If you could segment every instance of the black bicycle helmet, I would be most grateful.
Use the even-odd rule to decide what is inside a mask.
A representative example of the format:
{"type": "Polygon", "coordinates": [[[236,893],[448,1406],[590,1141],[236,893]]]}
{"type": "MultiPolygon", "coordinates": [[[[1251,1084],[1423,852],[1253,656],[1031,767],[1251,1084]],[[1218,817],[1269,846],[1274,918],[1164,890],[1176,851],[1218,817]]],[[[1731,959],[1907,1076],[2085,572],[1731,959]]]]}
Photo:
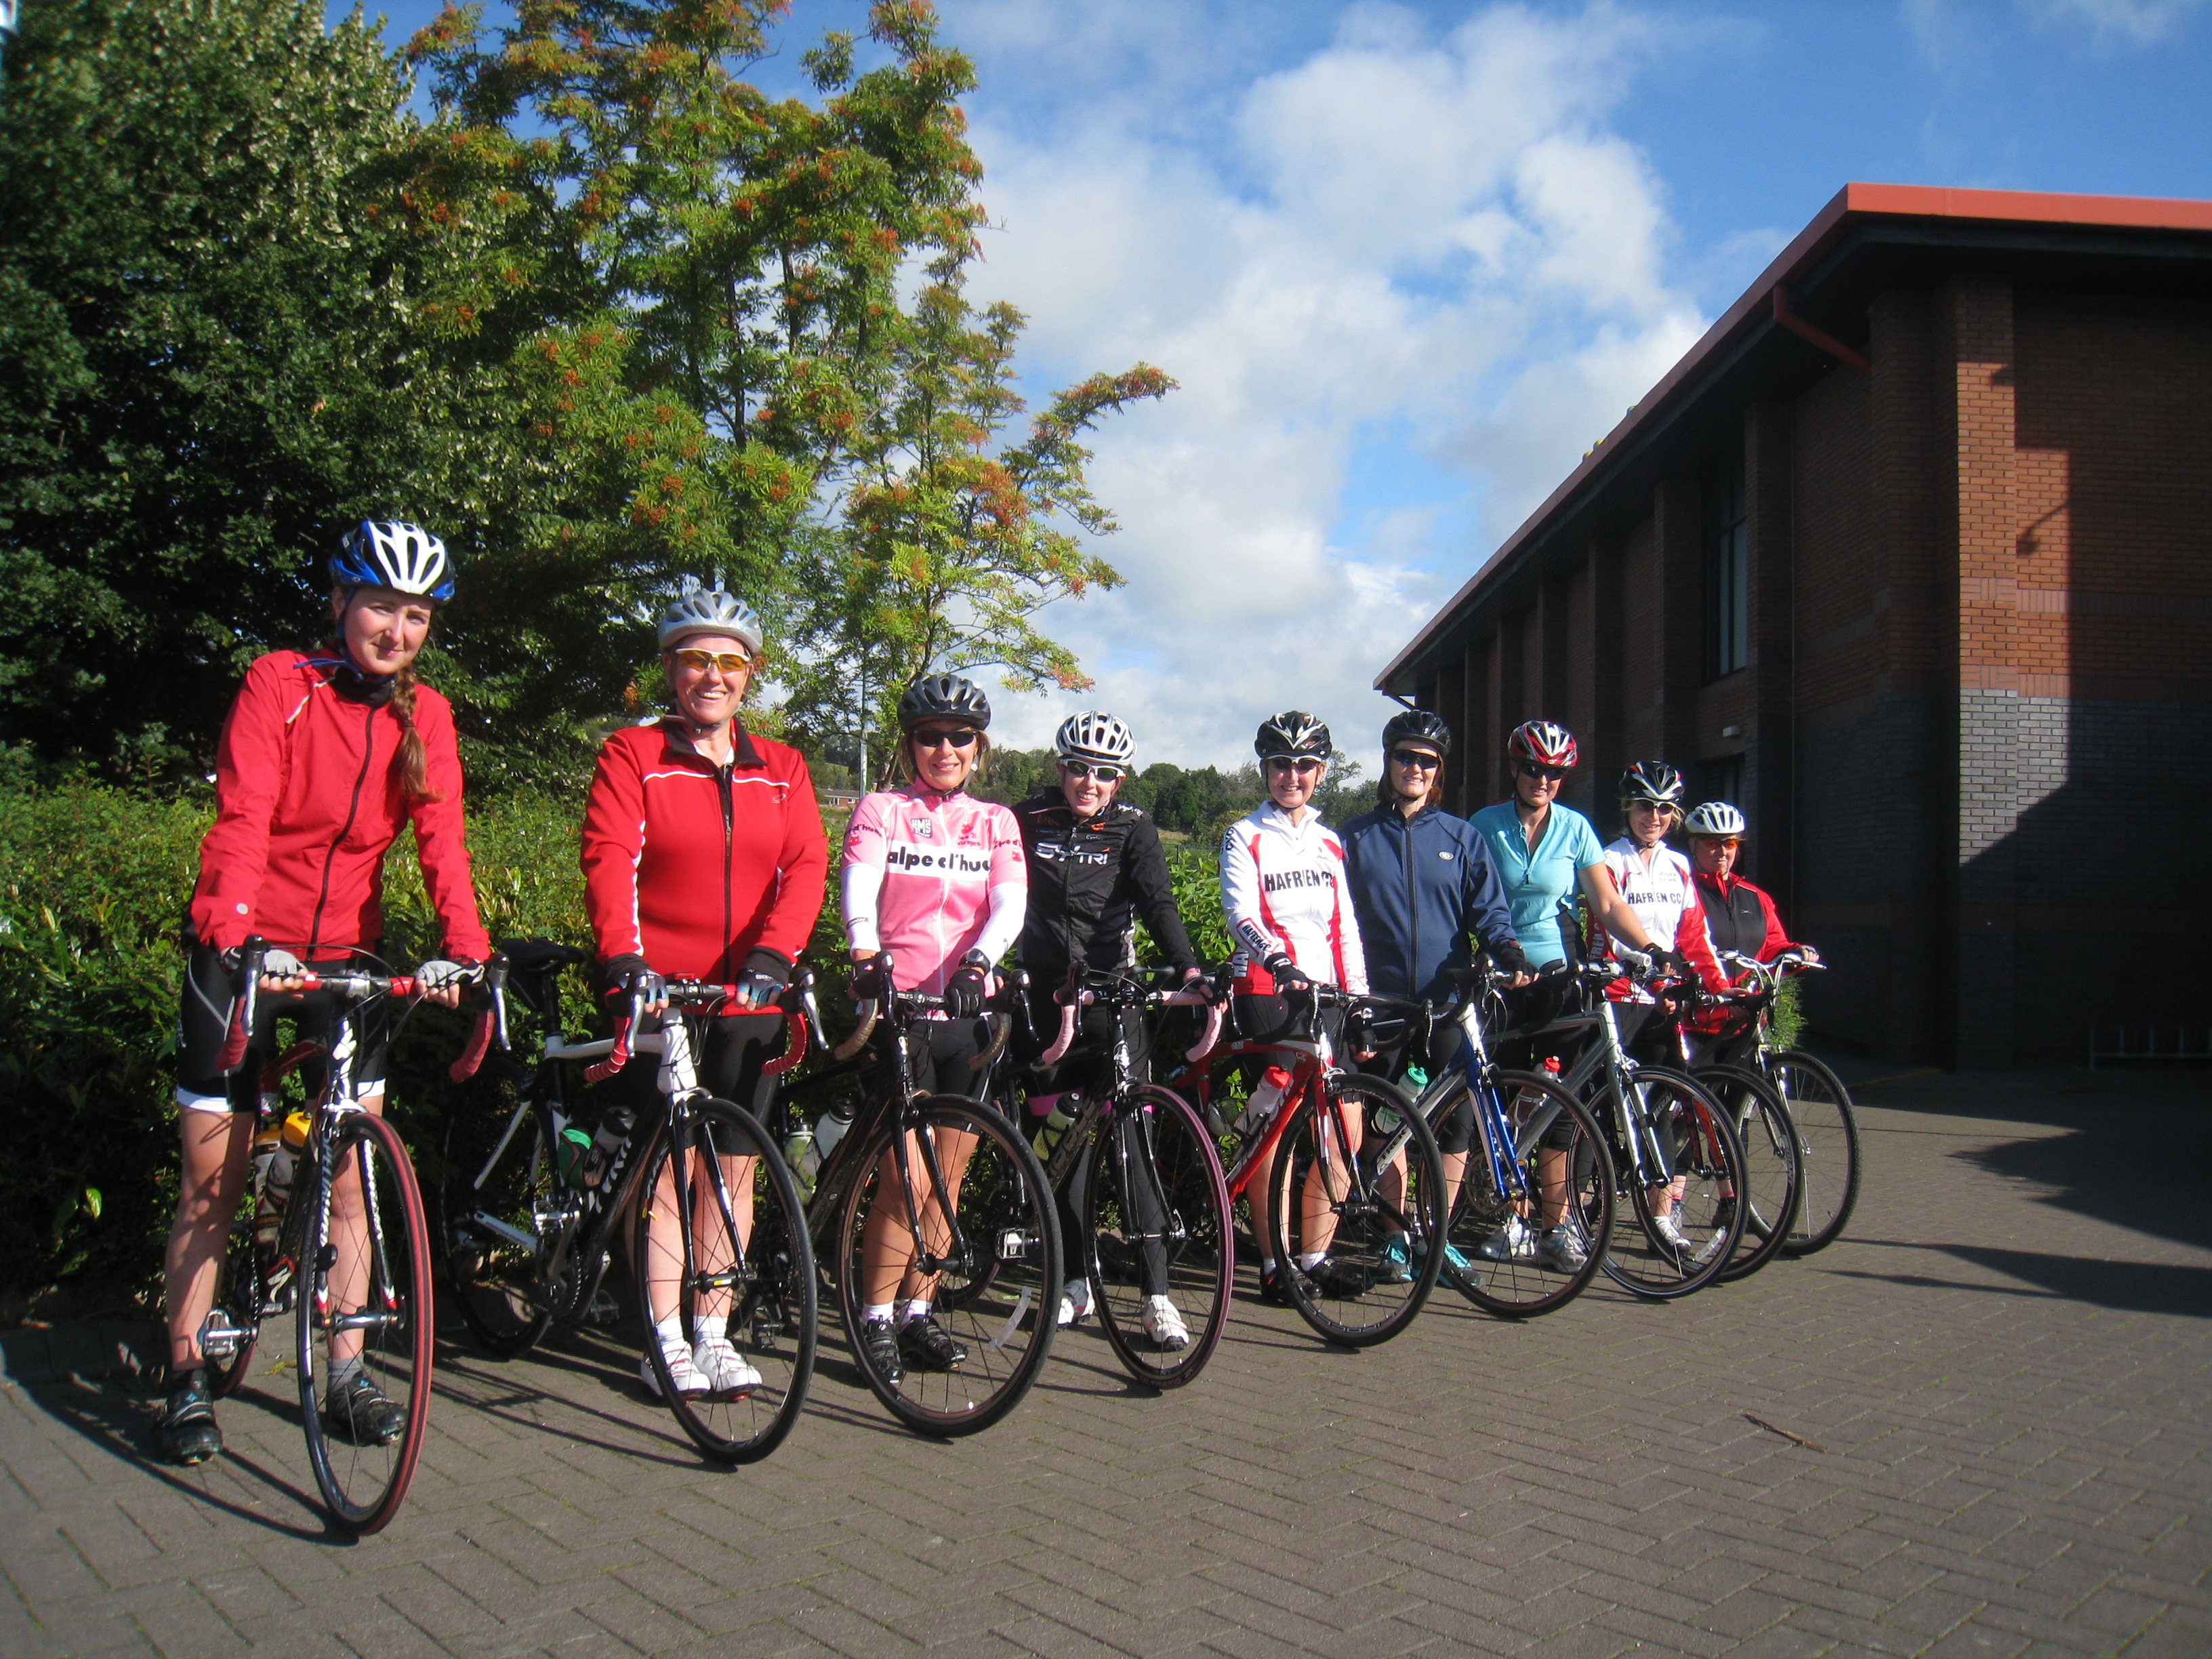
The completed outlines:
{"type": "Polygon", "coordinates": [[[1276,757],[1316,757],[1326,761],[1333,748],[1328,727],[1314,716],[1303,711],[1293,710],[1274,714],[1258,727],[1254,749],[1262,761],[1276,757]]]}
{"type": "Polygon", "coordinates": [[[943,673],[923,678],[912,684],[900,699],[899,719],[902,729],[908,729],[927,719],[949,719],[963,720],[981,731],[988,728],[992,715],[986,695],[969,679],[955,674],[943,673]]]}
{"type": "Polygon", "coordinates": [[[1618,798],[1624,802],[1645,802],[1680,807],[1686,788],[1680,772],[1663,761],[1646,760],[1634,763],[1622,774],[1618,787],[1618,798]]]}
{"type": "Polygon", "coordinates": [[[1382,732],[1382,747],[1386,754],[1398,743],[1407,740],[1428,744],[1448,757],[1453,743],[1450,727],[1441,715],[1427,709],[1405,709],[1387,721],[1382,732]]]}

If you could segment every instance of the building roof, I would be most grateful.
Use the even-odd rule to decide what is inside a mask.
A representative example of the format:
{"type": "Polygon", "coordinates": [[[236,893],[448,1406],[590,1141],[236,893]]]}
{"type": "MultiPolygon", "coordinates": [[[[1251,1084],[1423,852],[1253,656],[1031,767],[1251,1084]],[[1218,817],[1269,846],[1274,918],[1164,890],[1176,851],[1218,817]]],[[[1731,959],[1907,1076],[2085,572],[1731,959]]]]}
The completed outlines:
{"type": "Polygon", "coordinates": [[[2212,274],[2212,202],[1851,183],[1842,188],[1702,337],[1593,449],[1375,678],[1377,689],[1402,695],[1413,691],[1427,658],[1448,646],[1478,601],[1506,591],[1540,563],[1545,550],[1607,531],[1608,498],[1628,496],[1636,503],[1609,516],[1639,517],[1663,463],[1684,445],[1710,445],[1710,428],[1758,397],[1792,396],[1839,362],[1864,371],[1865,309],[1882,289],[1929,285],[1960,269],[2002,270],[2043,282],[2077,281],[2093,273],[2102,286],[2135,290],[2202,289],[2212,274]]]}

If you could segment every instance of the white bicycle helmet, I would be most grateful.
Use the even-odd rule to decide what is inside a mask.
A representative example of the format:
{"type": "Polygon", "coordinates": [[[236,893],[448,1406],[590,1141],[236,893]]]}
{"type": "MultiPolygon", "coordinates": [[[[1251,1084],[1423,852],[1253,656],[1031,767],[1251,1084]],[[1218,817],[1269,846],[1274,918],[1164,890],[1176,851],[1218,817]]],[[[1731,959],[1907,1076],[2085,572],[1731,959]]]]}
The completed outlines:
{"type": "Polygon", "coordinates": [[[1058,757],[1127,765],[1134,754],[1134,737],[1127,725],[1115,715],[1101,711],[1086,711],[1069,717],[1057,730],[1055,746],[1058,757]]]}
{"type": "Polygon", "coordinates": [[[363,520],[347,532],[328,564],[332,586],[340,587],[380,586],[441,604],[452,599],[455,587],[443,541],[419,526],[405,522],[363,520]]]}
{"type": "Polygon", "coordinates": [[[1741,840],[1747,834],[1747,823],[1742,812],[1732,804],[1723,801],[1709,801],[1699,805],[1688,814],[1684,830],[1690,836],[1741,840]]]}
{"type": "Polygon", "coordinates": [[[686,639],[697,635],[720,635],[738,639],[749,657],[758,657],[763,645],[763,627],[757,613],[744,601],[720,590],[699,589],[681,595],[664,610],[658,623],[659,647],[664,652],[676,648],[686,639]]]}

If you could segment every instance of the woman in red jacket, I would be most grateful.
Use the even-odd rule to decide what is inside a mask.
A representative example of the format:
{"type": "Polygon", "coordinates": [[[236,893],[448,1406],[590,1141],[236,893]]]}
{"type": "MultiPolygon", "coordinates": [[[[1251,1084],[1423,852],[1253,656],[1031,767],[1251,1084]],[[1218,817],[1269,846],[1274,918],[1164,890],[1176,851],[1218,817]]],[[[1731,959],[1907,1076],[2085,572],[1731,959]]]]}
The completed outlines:
{"type": "MultiPolygon", "coordinates": [[[[674,713],[653,725],[617,731],[603,745],[586,805],[580,854],[604,986],[611,999],[643,992],[649,1013],[665,1010],[662,981],[678,977],[737,986],[736,1006],[714,1018],[696,1047],[699,1080],[709,1093],[763,1115],[775,1084],[762,1068],[784,1048],[783,1017],[775,1006],[824,900],[825,833],[805,759],[792,747],[748,733],[738,714],[762,642],[761,622],[750,606],[722,592],[686,593],[664,611],[658,633],[674,713]]],[[[665,1249],[656,1238],[650,1275],[656,1339],[680,1393],[730,1393],[758,1385],[760,1376],[721,1333],[724,1322],[705,1301],[693,1311],[702,1340],[689,1341],[681,1313],[679,1243],[672,1228],[665,1249]]],[[[742,1238],[750,1235],[752,1159],[722,1159],[742,1238]]],[[[613,1085],[639,1106],[651,1105],[657,1079],[652,1066],[632,1065],[613,1085]]],[[[672,1168],[654,1198],[656,1215],[671,1214],[675,1202],[672,1168]]],[[[693,1185],[702,1211],[713,1201],[713,1182],[702,1177],[693,1185]]],[[[660,1389],[648,1353],[639,1368],[648,1389],[660,1389]]],[[[696,1237],[714,1235],[714,1218],[701,1213],[696,1237]]]]}
{"type": "MultiPolygon", "coordinates": [[[[276,1020],[327,1018],[328,999],[301,991],[303,970],[340,970],[380,948],[382,860],[403,828],[413,826],[424,883],[451,957],[423,963],[416,972],[434,1000],[456,1005],[464,967],[491,951],[477,914],[464,837],[461,775],[450,706],[412,674],[435,608],[453,592],[444,546],[411,524],[364,522],[349,531],[330,562],[335,641],[317,654],[278,650],[255,661],[226,721],[217,756],[216,822],[206,835],[189,916],[187,979],[180,1022],[177,1095],[183,1152],[179,1205],[164,1265],[173,1384],[161,1423],[166,1452],[179,1463],[198,1464],[222,1449],[198,1342],[226,1235],[246,1181],[258,1104],[256,1079],[270,1060],[276,1020]],[[255,1028],[243,1063],[227,1075],[222,1069],[240,946],[252,935],[269,941],[255,1028]]],[[[404,1429],[404,1416],[337,1339],[324,1413],[334,1432],[372,1444],[390,1441],[404,1429]]],[[[386,1035],[379,1003],[358,1018],[357,1094],[368,1110],[381,1110],[386,1035]]],[[[358,1253],[360,1234],[341,1226],[336,1239],[343,1257],[358,1253]]]]}

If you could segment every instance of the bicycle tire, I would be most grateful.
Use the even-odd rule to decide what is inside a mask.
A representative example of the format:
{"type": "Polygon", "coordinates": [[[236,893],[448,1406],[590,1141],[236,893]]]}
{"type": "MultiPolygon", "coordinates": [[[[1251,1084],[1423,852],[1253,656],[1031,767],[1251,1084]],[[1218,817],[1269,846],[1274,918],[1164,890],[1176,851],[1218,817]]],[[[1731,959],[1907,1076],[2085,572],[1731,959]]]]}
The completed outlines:
{"type": "MultiPolygon", "coordinates": [[[[1524,1214],[1518,1230],[1506,1224],[1512,1208],[1496,1192],[1480,1133],[1469,1154],[1468,1173],[1456,1194],[1450,1226],[1451,1243],[1470,1263],[1464,1273],[1448,1258],[1440,1281],[1487,1313],[1509,1320],[1536,1317],[1559,1310],[1579,1295],[1597,1275],[1610,1243],[1615,1217],[1614,1179],[1602,1133],[1587,1107],[1555,1081],[1537,1073],[1498,1072],[1494,1079],[1509,1127],[1516,1130],[1515,1156],[1522,1182],[1542,1201],[1543,1127],[1532,1127],[1548,1107],[1569,1118],[1568,1146],[1553,1149],[1565,1154],[1570,1185],[1562,1219],[1579,1257],[1559,1246],[1545,1250],[1541,1224],[1531,1229],[1524,1214]]],[[[1432,1119],[1455,1108],[1456,1101],[1449,1097],[1432,1111],[1432,1119]]]]}
{"type": "Polygon", "coordinates": [[[1692,1074],[1712,1091],[1729,1112],[1745,1156],[1746,1184],[1743,1197],[1747,1212],[1743,1237],[1718,1279],[1729,1284],[1747,1278],[1775,1260],[1787,1243],[1802,1194],[1802,1160],[1798,1134],[1778,1091],[1765,1079],[1746,1068],[1718,1063],[1699,1068],[1692,1074]]]}
{"type": "Polygon", "coordinates": [[[414,1172],[397,1132],[380,1117],[360,1109],[344,1112],[331,1133],[329,1165],[317,1164],[309,1191],[292,1200],[313,1204],[306,1231],[312,1245],[317,1218],[331,1216],[331,1233],[338,1231],[337,1192],[350,1173],[361,1196],[363,1285],[350,1296],[338,1281],[334,1243],[305,1250],[297,1303],[297,1367],[303,1426],[317,1483],[335,1519],[349,1532],[366,1536],[386,1525],[404,1499],[423,1447],[432,1388],[435,1309],[428,1231],[414,1172]],[[404,1414],[398,1436],[380,1443],[348,1443],[334,1437],[342,1423],[325,1412],[318,1380],[330,1376],[331,1332],[354,1320],[362,1322],[363,1373],[404,1414]]]}
{"type": "MultiPolygon", "coordinates": [[[[455,1142],[465,1133],[463,1115],[456,1113],[448,1120],[438,1194],[436,1237],[442,1278],[465,1323],[478,1344],[494,1358],[512,1358],[532,1351],[553,1322],[552,1291],[541,1283],[540,1249],[526,1249],[514,1241],[475,1223],[473,1217],[496,1203],[507,1224],[530,1233],[555,1201],[563,1199],[551,1154],[534,1121],[526,1133],[532,1152],[511,1195],[480,1193],[469,1172],[482,1164],[455,1142]]],[[[492,1174],[495,1182],[507,1176],[515,1149],[512,1144],[492,1174]]]]}
{"type": "MultiPolygon", "coordinates": [[[[871,1364],[862,1336],[865,1233],[882,1186],[882,1164],[901,1133],[899,1112],[890,1111],[867,1144],[841,1207],[838,1232],[840,1302],[848,1343],[860,1374],[892,1416],[917,1432],[952,1438],[982,1431],[1006,1417],[1028,1393],[1050,1352],[1062,1283],[1062,1248],[1051,1192],[1033,1152],[1000,1115],[968,1097],[936,1094],[911,1108],[930,1156],[948,1133],[975,1136],[973,1150],[952,1198],[961,1235],[970,1245],[968,1267],[947,1266],[930,1284],[931,1316],[966,1352],[947,1370],[908,1370],[895,1381],[871,1364]]],[[[933,1185],[925,1158],[909,1158],[910,1176],[925,1212],[934,1207],[933,1185]]],[[[902,1195],[895,1199],[902,1230],[916,1224],[902,1195]]],[[[952,1174],[940,1164],[938,1171],[950,1188],[952,1174]]]]}
{"type": "Polygon", "coordinates": [[[1844,1084],[1826,1064],[1803,1050],[1788,1049],[1765,1055],[1765,1065],[1796,1127],[1804,1170],[1797,1223],[1783,1252],[1794,1259],[1815,1253],[1836,1241],[1854,1212],[1862,1177],[1862,1147],[1854,1105],[1844,1084]]]}
{"type": "Polygon", "coordinates": [[[663,1401],[691,1441],[709,1457],[732,1466],[756,1462],[775,1451],[795,1425],[810,1389],[818,1342],[818,1313],[811,1249],[796,1183],[773,1140],[749,1112],[725,1100],[691,1103],[688,1119],[674,1131],[664,1121],[642,1159],[631,1255],[648,1359],[663,1401]],[[726,1340],[759,1375],[759,1382],[736,1390],[680,1394],[656,1331],[673,1316],[694,1347],[713,1337],[726,1340]],[[653,1277],[669,1231],[657,1207],[664,1173],[676,1194],[675,1305],[658,1306],[653,1277]],[[751,1160],[749,1226],[736,1220],[741,1194],[728,1188],[722,1159],[751,1160]],[[701,1279],[729,1279],[727,1309],[702,1308],[701,1279]],[[701,1208],[707,1210],[707,1232],[699,1232],[701,1208]]]}
{"type": "Polygon", "coordinates": [[[234,1393],[248,1373],[258,1340],[261,1310],[261,1268],[250,1224],[235,1226],[229,1234],[210,1311],[221,1311],[234,1328],[243,1333],[238,1346],[228,1358],[220,1359],[204,1351],[202,1358],[211,1398],[222,1399],[234,1393]]]}
{"type": "Polygon", "coordinates": [[[1107,1120],[1091,1140],[1085,1211],[1085,1251],[1102,1332],[1124,1366],[1138,1381],[1162,1390],[1183,1386],[1199,1376],[1215,1351],[1225,1327],[1233,1290],[1235,1247],[1223,1170],[1211,1136],[1197,1111],[1180,1094],[1159,1085],[1137,1085],[1111,1108],[1112,1114],[1143,1111],[1149,1127],[1150,1170],[1130,1158],[1127,1143],[1139,1137],[1107,1120]],[[1180,1349],[1164,1348],[1144,1333],[1147,1279],[1157,1273],[1185,1326],[1188,1340],[1180,1349]],[[1165,1213],[1156,1248],[1160,1259],[1147,1264],[1146,1236],[1131,1243],[1128,1224],[1151,1207],[1156,1196],[1165,1213]]]}
{"type": "Polygon", "coordinates": [[[1657,1230],[1650,1195],[1635,1177],[1636,1165],[1618,1138],[1619,1095],[1609,1081],[1601,1094],[1608,1109],[1602,1115],[1615,1129],[1614,1160],[1616,1188],[1626,1190],[1637,1226],[1616,1225],[1602,1267],[1608,1277],[1642,1298],[1666,1301],[1692,1293],[1717,1279],[1741,1237],[1745,1222],[1741,1208],[1723,1219],[1720,1208],[1720,1188],[1724,1184],[1742,1189],[1742,1152],[1733,1126],[1721,1103],[1686,1073],[1645,1065],[1632,1074],[1646,1088],[1653,1117],[1676,1132],[1677,1171],[1687,1182],[1686,1196],[1672,1206],[1679,1226],[1693,1242],[1687,1254],[1668,1244],[1657,1230]]]}
{"type": "Polygon", "coordinates": [[[1341,1073],[1328,1079],[1319,1091],[1305,1090],[1279,1144],[1270,1182],[1267,1223],[1277,1261],[1291,1262],[1290,1208],[1294,1181],[1301,1212],[1322,1196],[1335,1223],[1319,1280],[1292,1273],[1283,1275],[1291,1305],[1316,1333],[1330,1341],[1353,1347],[1374,1346],[1401,1333],[1419,1313],[1443,1266],[1443,1172],[1433,1134],[1406,1093],[1382,1078],[1341,1073]],[[1354,1096],[1363,1108],[1362,1151],[1394,1135],[1401,1122],[1409,1133],[1405,1154],[1405,1200],[1391,1205],[1380,1191],[1379,1173],[1360,1159],[1359,1179],[1337,1195],[1315,1168],[1345,1167],[1346,1151],[1339,1109],[1354,1096]],[[1383,1251],[1393,1233],[1404,1236],[1407,1256],[1403,1279],[1393,1279],[1383,1251]],[[1320,1182],[1319,1194],[1308,1191],[1310,1176],[1320,1182]],[[1363,1303],[1372,1317],[1354,1319],[1363,1303]]]}

